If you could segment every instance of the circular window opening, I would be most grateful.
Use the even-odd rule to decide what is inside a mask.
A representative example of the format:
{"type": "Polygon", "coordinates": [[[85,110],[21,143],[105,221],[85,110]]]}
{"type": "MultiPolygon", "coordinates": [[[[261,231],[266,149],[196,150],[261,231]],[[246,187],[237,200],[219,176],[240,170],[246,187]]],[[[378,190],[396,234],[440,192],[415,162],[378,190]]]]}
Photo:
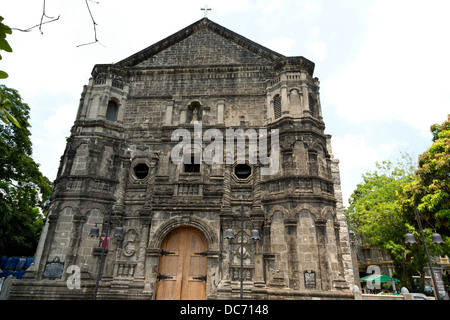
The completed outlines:
{"type": "Polygon", "coordinates": [[[252,170],[250,166],[246,164],[239,164],[235,166],[234,172],[237,178],[242,179],[247,179],[251,174],[252,170]]]}
{"type": "Polygon", "coordinates": [[[149,172],[149,167],[145,164],[139,164],[134,167],[134,172],[136,176],[138,179],[142,179],[146,178],[149,172]]]}

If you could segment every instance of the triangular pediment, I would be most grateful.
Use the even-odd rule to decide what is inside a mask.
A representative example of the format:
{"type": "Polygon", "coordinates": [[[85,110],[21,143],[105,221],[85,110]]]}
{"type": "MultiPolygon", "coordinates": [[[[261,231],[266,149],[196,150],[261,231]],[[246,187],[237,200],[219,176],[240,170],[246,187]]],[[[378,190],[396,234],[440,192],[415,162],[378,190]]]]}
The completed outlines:
{"type": "Polygon", "coordinates": [[[240,35],[217,24],[206,18],[204,18],[145,49],[117,63],[116,66],[125,67],[147,68],[158,67],[183,66],[232,65],[267,64],[284,57],[284,56],[258,44],[240,35]]]}

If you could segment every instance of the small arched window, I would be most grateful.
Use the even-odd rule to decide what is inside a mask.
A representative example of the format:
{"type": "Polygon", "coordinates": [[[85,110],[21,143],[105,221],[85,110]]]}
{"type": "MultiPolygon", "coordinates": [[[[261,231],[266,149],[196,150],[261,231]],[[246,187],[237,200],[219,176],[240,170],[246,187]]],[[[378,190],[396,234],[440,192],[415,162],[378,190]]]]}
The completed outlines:
{"type": "Polygon", "coordinates": [[[194,101],[188,105],[187,111],[187,115],[186,122],[191,124],[202,121],[202,106],[199,101],[194,101]]]}
{"type": "Polygon", "coordinates": [[[274,98],[274,106],[273,104],[274,110],[274,115],[275,119],[276,119],[280,118],[282,114],[281,105],[281,97],[280,95],[276,95],[274,98]]]}
{"type": "Polygon", "coordinates": [[[111,100],[110,100],[108,104],[106,115],[106,119],[113,122],[117,121],[118,107],[117,103],[115,101],[111,100]]]}

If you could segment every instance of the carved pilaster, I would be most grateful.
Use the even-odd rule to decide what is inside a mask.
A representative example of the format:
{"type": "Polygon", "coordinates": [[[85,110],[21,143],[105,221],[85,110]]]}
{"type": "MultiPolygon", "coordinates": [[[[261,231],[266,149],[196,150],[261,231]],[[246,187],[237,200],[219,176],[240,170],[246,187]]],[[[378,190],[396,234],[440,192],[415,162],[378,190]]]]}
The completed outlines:
{"type": "Polygon", "coordinates": [[[120,172],[119,181],[119,185],[116,191],[114,196],[116,200],[116,202],[114,206],[114,212],[121,213],[125,212],[124,211],[124,205],[126,190],[127,176],[128,178],[129,171],[131,164],[131,155],[129,150],[126,150],[122,158],[121,168],[120,172]]]}
{"type": "MultiPolygon", "coordinates": [[[[230,239],[223,239],[223,244],[220,264],[221,274],[221,278],[219,282],[217,290],[219,295],[224,294],[231,293],[230,269],[231,259],[232,254],[231,252],[230,239]]],[[[229,228],[223,226],[222,230],[222,234],[225,234],[225,230],[229,228]]]]}
{"type": "MultiPolygon", "coordinates": [[[[83,227],[83,225],[87,220],[87,216],[78,215],[73,216],[73,231],[72,236],[69,242],[69,251],[66,257],[66,266],[75,265],[77,264],[77,260],[78,252],[80,246],[83,227]]],[[[67,274],[63,274],[64,280],[67,276],[67,274]]]]}
{"type": "Polygon", "coordinates": [[[329,278],[330,270],[327,251],[327,238],[326,229],[327,219],[317,219],[316,222],[317,241],[318,249],[318,254],[320,269],[321,283],[322,287],[321,289],[326,291],[330,290],[330,280],[329,278]]]}
{"type": "Polygon", "coordinates": [[[297,291],[300,287],[300,281],[299,260],[297,246],[297,219],[285,219],[285,228],[287,231],[286,240],[288,252],[288,286],[293,289],[297,291]]]}
{"type": "Polygon", "coordinates": [[[142,282],[144,281],[146,253],[146,248],[147,250],[148,243],[150,224],[150,219],[147,217],[141,217],[141,225],[140,240],[138,252],[138,257],[135,275],[134,280],[138,282],[142,282]]]}
{"type": "Polygon", "coordinates": [[[42,279],[42,274],[43,274],[46,262],[48,259],[52,241],[55,234],[56,227],[59,216],[60,215],[55,213],[59,208],[58,209],[54,209],[48,216],[47,218],[49,223],[48,227],[47,236],[43,248],[44,248],[38,268],[36,277],[37,281],[42,279]]]}
{"type": "Polygon", "coordinates": [[[231,219],[232,215],[230,200],[231,200],[231,174],[232,166],[227,164],[225,167],[224,176],[223,189],[222,204],[220,214],[221,220],[226,220],[231,219]]]}
{"type": "Polygon", "coordinates": [[[253,168],[253,202],[252,206],[251,219],[255,227],[259,230],[262,226],[264,219],[264,212],[262,208],[261,197],[260,172],[260,168],[258,165],[254,165],[253,168]]]}

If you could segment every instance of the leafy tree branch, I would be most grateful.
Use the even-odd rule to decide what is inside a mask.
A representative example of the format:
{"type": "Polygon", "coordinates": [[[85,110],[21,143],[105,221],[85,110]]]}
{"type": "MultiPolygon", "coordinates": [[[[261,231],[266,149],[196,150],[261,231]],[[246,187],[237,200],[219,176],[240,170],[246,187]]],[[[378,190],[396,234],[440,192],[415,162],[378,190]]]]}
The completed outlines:
{"type": "Polygon", "coordinates": [[[4,100],[8,100],[11,113],[18,122],[20,126],[5,123],[0,125],[0,255],[33,255],[38,241],[43,222],[44,204],[50,197],[52,190],[52,183],[39,171],[39,166],[32,158],[32,144],[30,139],[31,133],[29,129],[29,106],[23,102],[19,94],[16,90],[0,85],[0,93],[4,100]]]}

